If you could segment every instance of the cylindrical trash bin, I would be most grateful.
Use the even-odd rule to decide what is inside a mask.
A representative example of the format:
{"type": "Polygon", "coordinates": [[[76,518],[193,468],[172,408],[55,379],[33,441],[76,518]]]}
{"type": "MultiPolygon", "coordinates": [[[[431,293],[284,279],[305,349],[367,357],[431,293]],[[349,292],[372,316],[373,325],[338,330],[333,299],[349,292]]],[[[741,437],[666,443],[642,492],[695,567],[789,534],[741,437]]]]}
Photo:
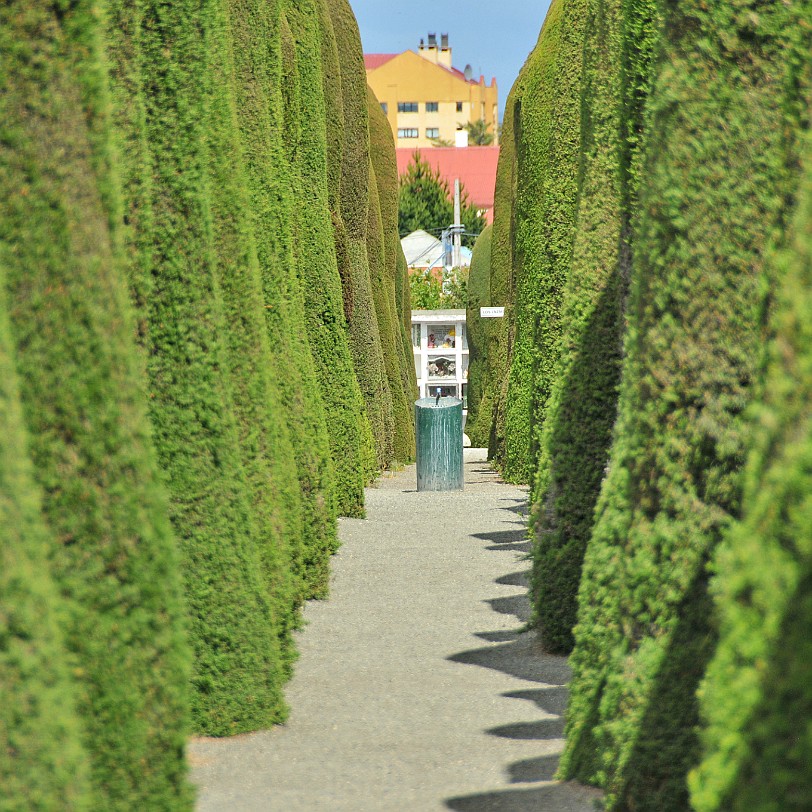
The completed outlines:
{"type": "Polygon", "coordinates": [[[420,398],[415,403],[417,491],[442,491],[463,489],[463,461],[462,400],[455,398],[432,398],[420,398]]]}

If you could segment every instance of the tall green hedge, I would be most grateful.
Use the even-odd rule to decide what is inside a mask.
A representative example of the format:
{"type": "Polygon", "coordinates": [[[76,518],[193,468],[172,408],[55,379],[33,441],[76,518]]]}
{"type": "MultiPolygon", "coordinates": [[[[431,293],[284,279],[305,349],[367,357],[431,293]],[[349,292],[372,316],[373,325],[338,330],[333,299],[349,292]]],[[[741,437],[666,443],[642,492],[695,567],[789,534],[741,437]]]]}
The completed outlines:
{"type": "Polygon", "coordinates": [[[285,115],[283,71],[289,76],[296,68],[283,63],[282,40],[283,10],[278,0],[269,3],[256,0],[228,0],[232,49],[236,73],[236,106],[247,176],[265,302],[264,309],[274,365],[271,371],[281,390],[284,419],[289,425],[297,466],[304,523],[303,552],[305,594],[321,593],[326,585],[326,558],[336,547],[334,476],[325,415],[305,321],[303,291],[297,275],[293,247],[294,174],[290,164],[292,153],[284,135],[295,109],[285,115]]]}
{"type": "Polygon", "coordinates": [[[809,55],[807,8],[804,4],[684,2],[664,5],[663,61],[651,98],[652,117],[637,226],[626,351],[615,440],[597,511],[597,522],[587,552],[581,588],[563,774],[604,784],[609,809],[665,810],[689,808],[686,773],[699,760],[697,686],[716,643],[707,588],[708,562],[742,506],[740,472],[751,430],[741,414],[751,399],[764,330],[761,292],[765,284],[765,251],[784,230],[797,180],[796,135],[804,118],[808,86],[796,69],[809,55]]]}
{"type": "Polygon", "coordinates": [[[712,590],[720,617],[720,642],[701,689],[702,711],[708,727],[702,734],[705,752],[702,764],[691,777],[692,805],[699,812],[723,810],[757,812],[800,812],[812,806],[812,639],[808,633],[812,622],[812,194],[811,153],[808,147],[805,180],[791,247],[775,261],[774,336],[769,347],[767,374],[753,427],[755,435],[744,485],[744,518],[735,525],[717,553],[712,590]]]}
{"type": "Polygon", "coordinates": [[[490,421],[492,410],[491,390],[486,383],[486,372],[488,360],[488,339],[493,328],[493,320],[480,318],[480,307],[490,305],[491,254],[493,226],[489,224],[479,236],[474,246],[467,287],[466,328],[470,361],[468,371],[466,432],[473,447],[487,447],[490,421]]]}
{"type": "MultiPolygon", "coordinates": [[[[192,710],[194,730],[213,736],[255,729],[285,717],[281,688],[292,653],[289,566],[280,561],[275,572],[271,544],[284,548],[285,538],[260,536],[265,516],[254,509],[256,479],[260,474],[250,456],[244,418],[255,406],[244,389],[239,407],[235,405],[240,363],[249,368],[262,352],[249,338],[250,313],[227,321],[226,313],[239,293],[223,290],[225,246],[242,239],[228,232],[220,213],[224,198],[240,204],[232,186],[210,191],[211,174],[227,174],[234,169],[218,165],[235,145],[226,132],[216,134],[226,142],[207,141],[225,123],[212,117],[222,110],[222,97],[212,99],[214,75],[229,73],[223,63],[222,12],[211,2],[203,15],[191,5],[111,4],[109,51],[117,103],[117,124],[123,140],[132,140],[139,123],[149,156],[147,177],[137,151],[124,151],[129,222],[128,243],[147,247],[148,257],[130,266],[131,285],[140,306],[150,379],[150,411],[163,473],[171,495],[171,517],[183,551],[190,638],[194,653],[192,710]],[[277,590],[272,609],[267,578],[277,590]],[[148,291],[139,302],[138,291],[148,291]]],[[[241,216],[238,208],[232,221],[239,236],[241,216]]]]}
{"type": "Polygon", "coordinates": [[[587,0],[553,0],[537,44],[526,65],[521,82],[521,94],[517,109],[518,126],[513,133],[517,144],[517,184],[515,202],[515,339],[510,352],[509,379],[504,407],[505,439],[503,474],[508,481],[529,482],[535,473],[534,459],[558,360],[561,331],[560,313],[563,290],[568,278],[574,233],[580,139],[580,92],[587,0]]]}
{"type": "Polygon", "coordinates": [[[414,422],[412,416],[413,391],[408,385],[404,370],[414,367],[413,360],[406,355],[396,297],[396,284],[400,242],[398,230],[398,180],[395,147],[392,131],[377,99],[371,89],[367,88],[371,162],[376,186],[379,217],[375,218],[374,195],[370,193],[370,222],[368,234],[370,249],[370,275],[378,320],[384,364],[392,399],[393,419],[393,454],[396,461],[403,463],[413,460],[415,451],[414,422]],[[379,220],[382,245],[379,250],[375,223],[379,220]]]}
{"type": "Polygon", "coordinates": [[[305,2],[285,2],[285,15],[294,37],[298,86],[296,104],[290,112],[295,115],[295,132],[286,134],[289,141],[295,136],[296,161],[293,166],[297,205],[293,208],[294,226],[294,246],[299,279],[304,293],[306,329],[318,376],[335,470],[337,512],[342,515],[359,516],[363,511],[364,464],[362,453],[365,416],[363,401],[350,356],[329,204],[328,167],[328,134],[341,129],[333,120],[327,128],[323,51],[329,50],[319,29],[319,1],[309,0],[305,2]]]}
{"type": "Polygon", "coordinates": [[[566,653],[571,650],[583,556],[592,531],[595,506],[608,457],[616,411],[617,389],[620,377],[627,283],[633,259],[632,220],[639,176],[638,163],[645,122],[645,95],[638,100],[640,89],[651,85],[653,33],[657,28],[656,2],[623,3],[619,0],[591,0],[588,12],[582,86],[582,128],[577,224],[568,281],[563,290],[560,322],[561,346],[541,434],[532,509],[534,537],[533,597],[535,621],[547,650],[566,653]],[[633,12],[635,25],[623,17],[633,12]]]}
{"type": "Polygon", "coordinates": [[[0,625],[0,682],[3,686],[3,700],[0,710],[0,784],[3,788],[0,806],[3,810],[55,809],[63,806],[81,811],[90,807],[89,760],[81,739],[82,725],[76,710],[78,692],[62,636],[68,608],[58,592],[50,571],[49,550],[58,543],[46,530],[41,513],[41,496],[36,488],[24,428],[17,376],[14,368],[5,292],[5,276],[0,264],[0,625]]]}
{"type": "Polygon", "coordinates": [[[375,444],[375,469],[384,468],[392,461],[392,439],[393,417],[380,333],[371,284],[367,244],[370,197],[370,149],[366,75],[357,23],[347,0],[327,0],[339,58],[342,117],[344,126],[341,159],[341,175],[337,217],[336,240],[340,274],[342,279],[351,353],[375,444]]]}
{"type": "MultiPolygon", "coordinates": [[[[40,489],[52,573],[67,607],[63,632],[77,689],[83,743],[90,759],[91,807],[104,810],[187,809],[191,803],[183,755],[187,725],[187,650],[184,642],[177,554],[147,424],[143,372],[133,344],[135,326],[128,299],[119,250],[119,193],[110,135],[109,102],[101,54],[103,29],[96,7],[83,1],[57,8],[43,2],[6,3],[0,25],[0,260],[7,288],[12,347],[36,487],[40,489]]],[[[65,762],[50,777],[57,782],[79,757],[75,746],[66,741],[65,762]]],[[[45,708],[56,723],[70,705],[45,708]]],[[[81,806],[80,789],[64,785],[81,806]]]]}
{"type": "Polygon", "coordinates": [[[492,306],[505,306],[504,316],[490,331],[486,352],[487,360],[483,376],[482,397],[483,402],[491,401],[493,405],[489,413],[480,414],[479,422],[485,420],[482,430],[488,429],[488,457],[500,467],[504,461],[504,410],[508,377],[508,358],[515,335],[515,273],[515,217],[514,202],[517,180],[517,156],[516,135],[523,77],[527,67],[526,63],[510,92],[506,101],[501,134],[495,191],[490,272],[490,301],[492,306]]]}

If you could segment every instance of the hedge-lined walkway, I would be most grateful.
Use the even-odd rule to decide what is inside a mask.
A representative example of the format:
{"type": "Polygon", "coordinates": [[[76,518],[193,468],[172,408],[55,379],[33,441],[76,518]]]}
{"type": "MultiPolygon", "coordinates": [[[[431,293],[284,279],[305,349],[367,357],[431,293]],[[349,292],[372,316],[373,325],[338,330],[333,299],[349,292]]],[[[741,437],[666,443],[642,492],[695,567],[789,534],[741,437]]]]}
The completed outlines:
{"type": "Polygon", "coordinates": [[[466,490],[458,494],[416,494],[414,466],[384,478],[367,493],[367,520],[340,520],[341,551],[335,556],[330,601],[310,603],[305,611],[306,627],[299,637],[300,659],[287,695],[292,711],[287,725],[270,731],[221,740],[207,739],[193,741],[191,755],[201,810],[277,810],[281,812],[441,810],[549,810],[553,812],[592,812],[594,791],[551,781],[560,751],[568,669],[564,658],[541,655],[532,636],[517,631],[528,618],[524,529],[527,489],[501,483],[477,449],[466,451],[466,490]]]}

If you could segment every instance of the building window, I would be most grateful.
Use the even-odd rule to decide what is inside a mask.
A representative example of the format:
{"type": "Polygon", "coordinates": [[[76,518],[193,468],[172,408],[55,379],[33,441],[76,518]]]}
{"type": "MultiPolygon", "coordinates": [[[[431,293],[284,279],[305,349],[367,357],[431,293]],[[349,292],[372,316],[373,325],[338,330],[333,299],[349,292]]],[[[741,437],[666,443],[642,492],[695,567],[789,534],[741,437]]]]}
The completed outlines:
{"type": "Polygon", "coordinates": [[[439,108],[439,102],[426,102],[425,109],[427,113],[438,112],[439,108]]]}
{"type": "Polygon", "coordinates": [[[460,113],[463,112],[463,102],[459,101],[457,102],[456,103],[456,112],[460,113]]]}
{"type": "Polygon", "coordinates": [[[385,115],[388,115],[388,103],[386,102],[381,102],[380,105],[382,110],[385,115]]]}
{"type": "Polygon", "coordinates": [[[439,139],[440,135],[440,131],[439,128],[426,128],[426,138],[431,139],[439,139]]]}
{"type": "Polygon", "coordinates": [[[398,102],[398,113],[414,113],[418,112],[418,102],[398,102]]]}
{"type": "Polygon", "coordinates": [[[398,138],[419,138],[419,130],[416,128],[398,128],[398,138]]]}

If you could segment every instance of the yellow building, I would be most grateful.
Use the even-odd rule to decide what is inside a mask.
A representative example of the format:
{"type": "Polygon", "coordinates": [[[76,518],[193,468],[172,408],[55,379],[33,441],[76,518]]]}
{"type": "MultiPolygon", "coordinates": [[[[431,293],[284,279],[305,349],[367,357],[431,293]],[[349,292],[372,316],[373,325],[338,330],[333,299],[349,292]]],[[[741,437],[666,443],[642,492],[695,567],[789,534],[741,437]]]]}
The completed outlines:
{"type": "Polygon", "coordinates": [[[421,39],[418,51],[407,51],[397,54],[365,54],[367,80],[386,114],[399,148],[432,146],[439,140],[447,145],[468,146],[466,124],[480,120],[485,121],[496,142],[498,131],[498,90],[495,77],[487,86],[483,75],[475,82],[469,64],[463,72],[452,66],[452,51],[448,43],[448,35],[442,34],[439,46],[436,35],[428,34],[428,45],[421,39]]]}

